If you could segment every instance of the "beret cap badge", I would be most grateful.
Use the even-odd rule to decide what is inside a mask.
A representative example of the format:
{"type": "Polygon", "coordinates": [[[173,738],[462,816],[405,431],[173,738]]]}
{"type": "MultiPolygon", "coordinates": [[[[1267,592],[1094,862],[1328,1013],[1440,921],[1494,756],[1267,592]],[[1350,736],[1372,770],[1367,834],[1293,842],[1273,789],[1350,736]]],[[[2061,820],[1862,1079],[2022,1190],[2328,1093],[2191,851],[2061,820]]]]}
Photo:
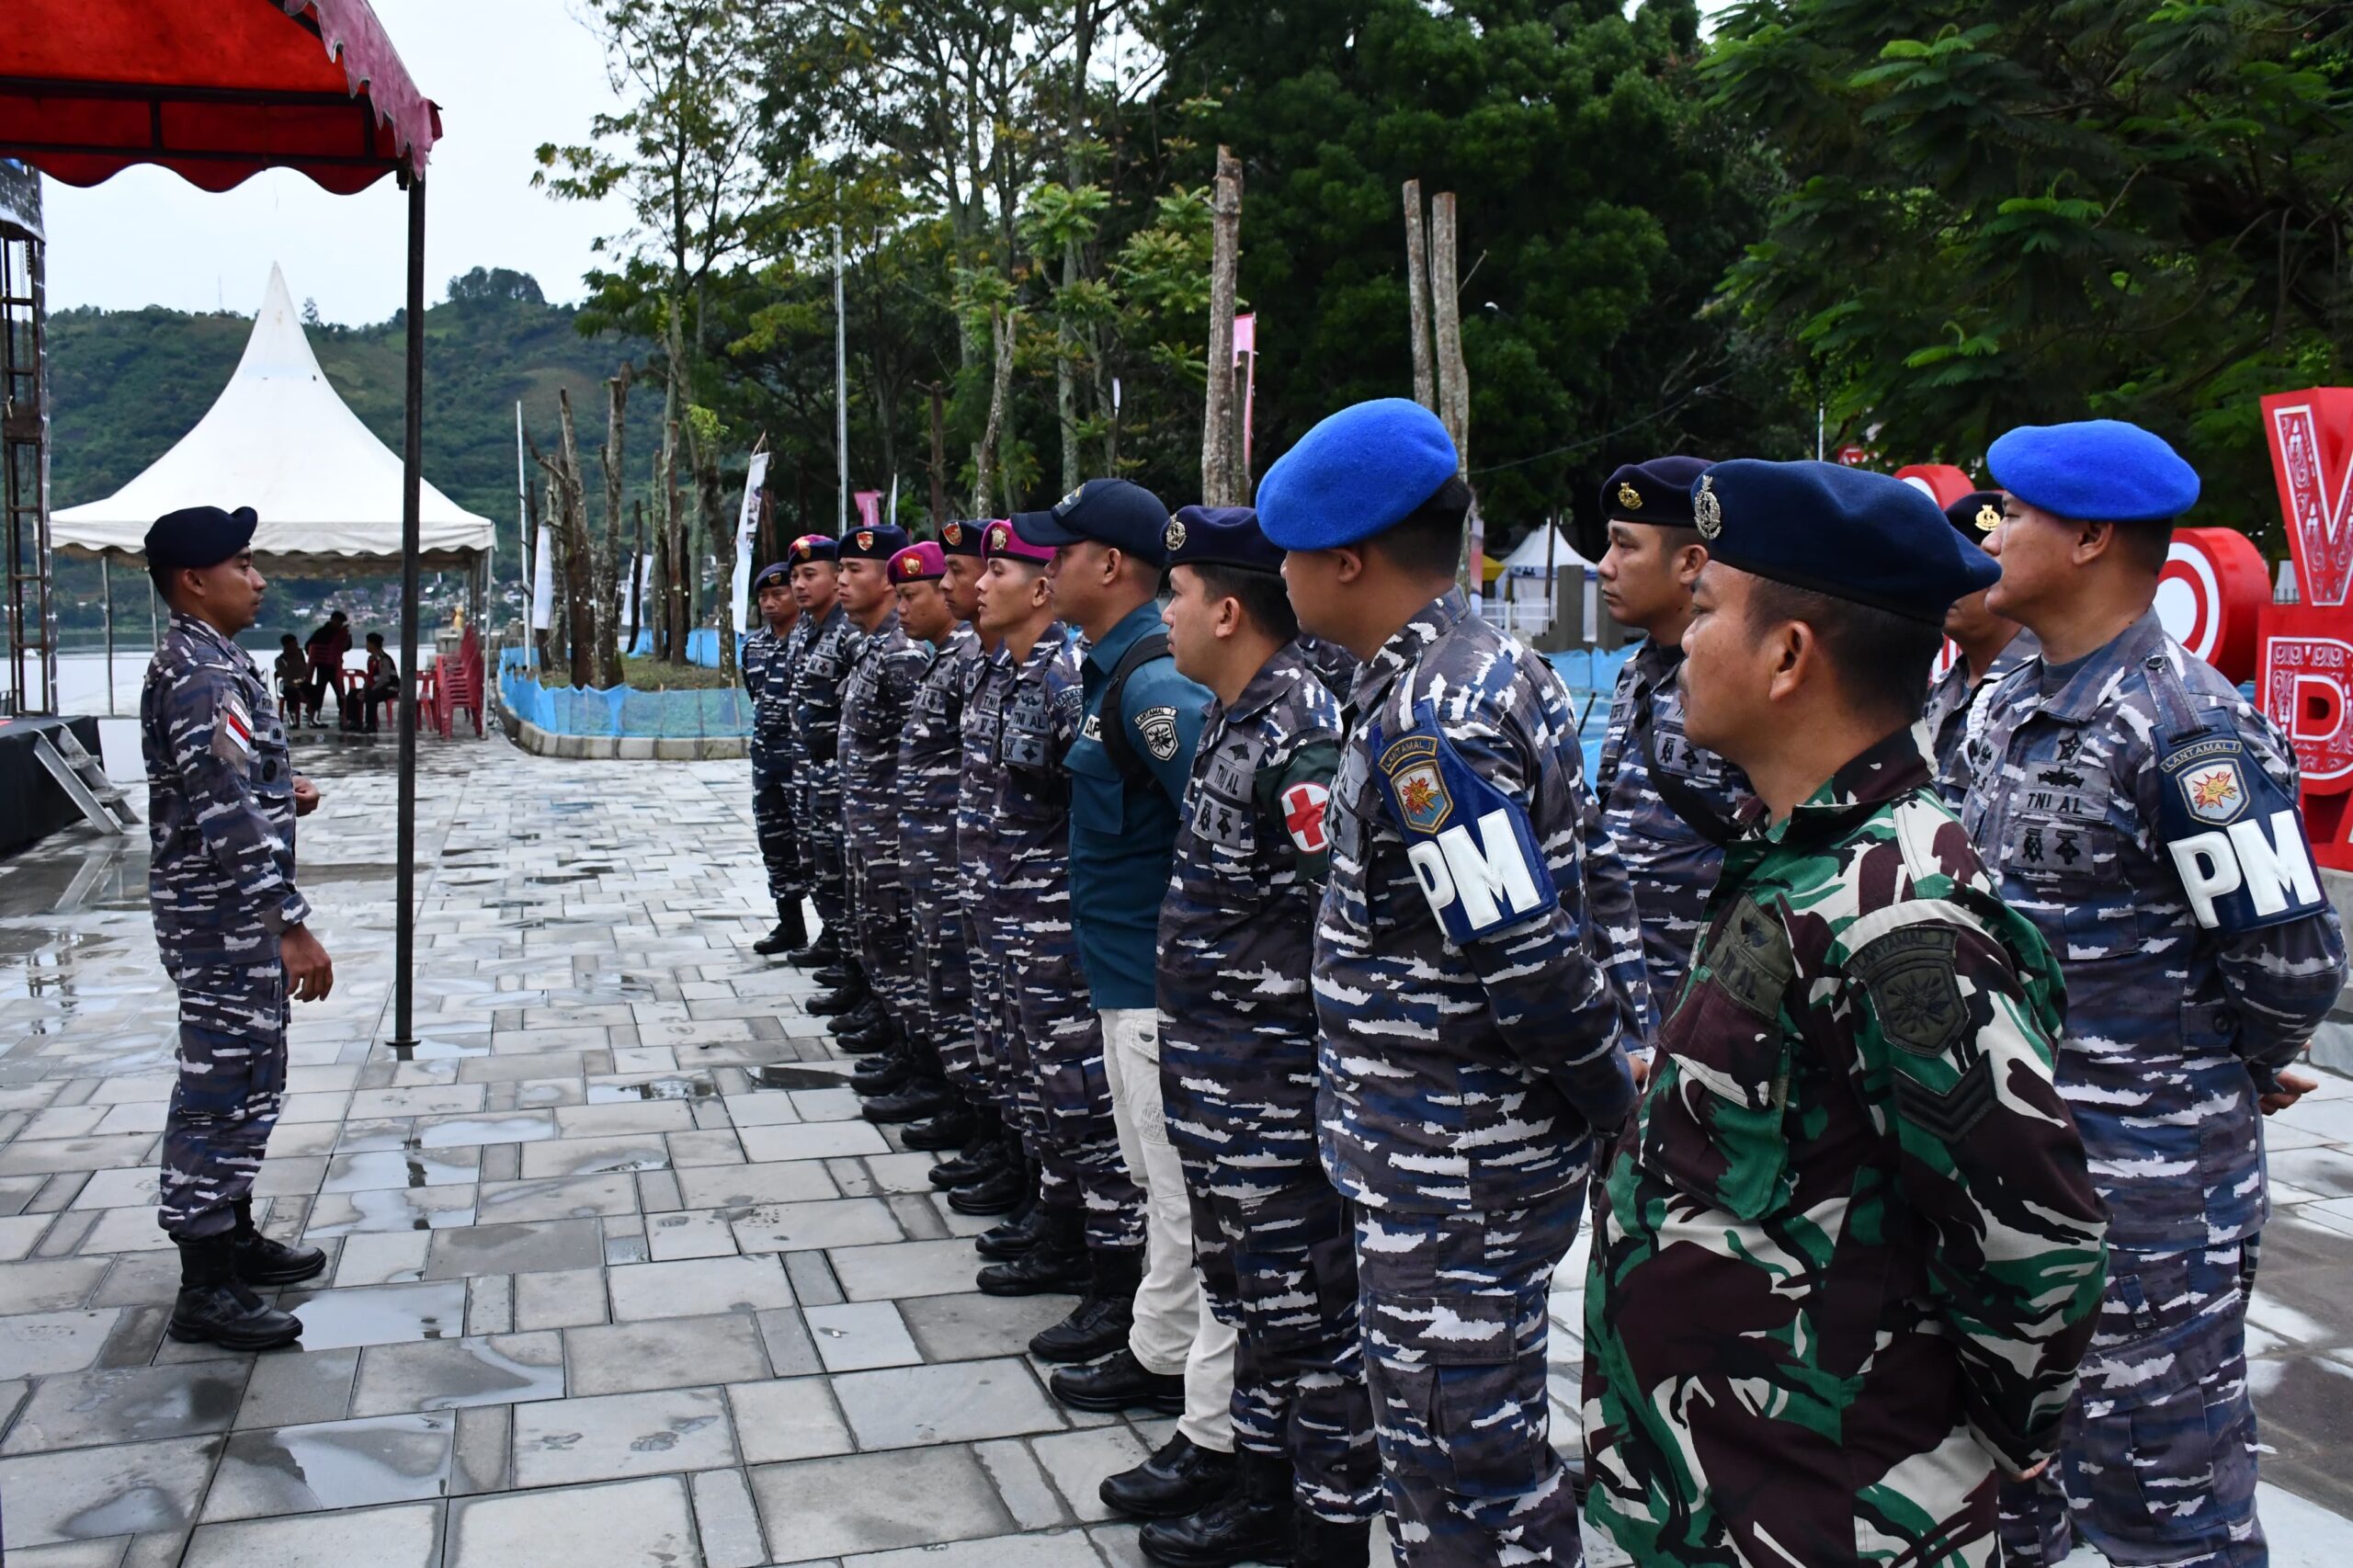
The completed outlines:
{"type": "Polygon", "coordinates": [[[942,536],[945,541],[950,545],[961,544],[962,536],[962,527],[961,523],[951,520],[942,525],[942,536]]]}
{"type": "Polygon", "coordinates": [[[1006,547],[1008,531],[1006,525],[1000,523],[993,526],[990,531],[989,544],[992,551],[1001,551],[1006,547]]]}
{"type": "Polygon", "coordinates": [[[1164,536],[1164,544],[1168,551],[1173,552],[1182,549],[1187,540],[1187,530],[1183,521],[1171,517],[1164,536]]]}
{"type": "Polygon", "coordinates": [[[1975,517],[1975,525],[1981,532],[1991,533],[2001,526],[2003,519],[2001,512],[1989,503],[1980,507],[1975,517]]]}
{"type": "Polygon", "coordinates": [[[1639,510],[1643,506],[1643,501],[1642,495],[1631,483],[1621,483],[1617,491],[1617,496],[1620,504],[1631,509],[1639,510]]]}
{"type": "Polygon", "coordinates": [[[860,530],[856,537],[858,547],[862,550],[870,550],[873,549],[874,536],[871,530],[860,530]]]}
{"type": "Polygon", "coordinates": [[[1721,535],[1722,528],[1721,498],[1713,492],[1711,475],[1702,474],[1693,495],[1694,516],[1698,532],[1703,540],[1712,540],[1721,535]]]}

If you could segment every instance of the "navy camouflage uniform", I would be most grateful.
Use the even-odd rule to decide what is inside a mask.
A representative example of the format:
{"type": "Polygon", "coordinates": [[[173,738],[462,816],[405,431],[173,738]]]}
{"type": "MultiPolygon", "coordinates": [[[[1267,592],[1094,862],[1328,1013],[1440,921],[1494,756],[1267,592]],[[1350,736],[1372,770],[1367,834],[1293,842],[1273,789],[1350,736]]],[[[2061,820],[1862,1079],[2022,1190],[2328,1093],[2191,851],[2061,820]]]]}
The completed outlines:
{"type": "Polygon", "coordinates": [[[997,1006],[1007,1049],[1007,1067],[1027,1143],[1041,1165],[1040,1199],[1050,1207],[1083,1209],[1086,1245],[1095,1249],[1129,1249],[1143,1245],[1142,1197],[1121,1157],[1112,1112],[1100,1021],[1090,1004],[1072,915],[1069,869],[1070,778],[1063,763],[1078,736],[1083,712],[1080,648],[1067,628],[1054,621],[1019,662],[1010,661],[1000,700],[994,754],[999,787],[993,810],[983,898],[986,921],[1002,954],[997,1006]]]}
{"type": "Polygon", "coordinates": [[[1012,1042],[1006,1024],[1005,944],[997,937],[990,892],[995,835],[995,807],[1005,782],[997,754],[1004,696],[1013,673],[1008,653],[1002,648],[977,651],[964,669],[960,730],[961,756],[955,846],[958,891],[968,964],[974,1080],[983,1098],[997,1110],[1006,1126],[1018,1134],[1027,1131],[1010,1056],[1012,1042]]]}
{"type": "Polygon", "coordinates": [[[1594,782],[1608,829],[1627,869],[1640,921],[1654,1000],[1663,1001],[1678,991],[1723,859],[1723,845],[1733,833],[1733,819],[1751,791],[1740,769],[1690,743],[1684,734],[1678,677],[1684,659],[1680,646],[1647,641],[1620,668],[1594,782]],[[1653,756],[1699,819],[1688,818],[1656,784],[1652,774],[1653,756]]]}
{"type": "Polygon", "coordinates": [[[2012,907],[2037,925],[2061,960],[2069,998],[2056,1077],[2089,1152],[2091,1175],[2111,1213],[2109,1280],[2062,1453],[2039,1483],[2003,1489],[2002,1547],[2011,1563],[2056,1562],[2067,1554],[2071,1526],[2114,1562],[2131,1564],[2255,1564],[2267,1559],[2255,1506],[2256,1426],[2245,1381],[2245,1312],[2259,1232],[2268,1211],[2257,1096],[2298,1053],[2344,983],[2346,955],[2336,916],[2309,878],[2293,755],[2266,718],[2209,665],[2187,653],[2150,611],[2103,648],[2067,668],[2029,658],[1998,686],[1970,756],[1962,823],[2012,907]],[[2288,804],[2293,833],[2266,836],[2285,921],[2246,930],[2207,926],[2222,895],[2209,887],[2202,908],[2184,878],[2182,839],[2161,831],[2166,793],[2202,775],[2217,784],[2215,798],[2191,805],[2192,815],[2263,835],[2268,790],[2288,804]],[[2260,769],[2261,781],[2198,767],[2174,778],[2160,765],[2164,738],[2197,729],[2242,749],[2232,767],[2260,769]]]}
{"type": "Polygon", "coordinates": [[[1361,663],[1345,645],[1302,632],[1294,639],[1294,644],[1302,657],[1323,683],[1342,701],[1346,701],[1362,667],[1361,663]]]}
{"type": "Polygon", "coordinates": [[[1355,1236],[1368,1375],[1399,1559],[1405,1565],[1580,1562],[1577,1510],[1567,1473],[1547,1437],[1547,1296],[1553,1269],[1574,1244],[1597,1140],[1620,1127],[1634,1097],[1622,1045],[1649,1038],[1653,1016],[1633,896],[1583,778],[1576,713],[1544,661],[1474,618],[1457,589],[1425,606],[1370,660],[1359,680],[1330,809],[1331,873],[1316,931],[1314,973],[1324,1094],[1319,1108],[1323,1161],[1340,1193],[1359,1207],[1355,1236]]]}
{"type": "Polygon", "coordinates": [[[2032,632],[2020,628],[1992,662],[1983,681],[1972,685],[1966,658],[1956,656],[1951,665],[1931,682],[1918,733],[1923,753],[1930,761],[1938,794],[1956,809],[1967,795],[1970,780],[1967,769],[1969,744],[1983,734],[1995,694],[2005,678],[2029,658],[2040,655],[2040,643],[2032,632]]]}
{"type": "Polygon", "coordinates": [[[175,610],[142,690],[141,733],[149,786],[150,894],[160,956],[179,994],[178,1072],[164,1132],[160,1221],[174,1239],[189,1241],[230,1233],[238,1205],[248,1200],[280,1108],[287,1072],[288,992],[278,940],[283,932],[308,920],[311,908],[295,884],[294,776],[283,723],[261,674],[249,655],[208,623],[175,610]]]}
{"type": "Polygon", "coordinates": [[[918,1013],[948,1081],[968,1096],[987,1097],[974,1046],[972,991],[960,848],[960,827],[965,801],[963,788],[965,697],[981,657],[978,637],[969,627],[959,625],[935,653],[915,691],[901,743],[897,768],[899,785],[898,861],[913,928],[914,968],[918,1013]]]}
{"type": "MultiPolygon", "coordinates": [[[[796,795],[811,873],[811,896],[828,932],[839,936],[845,954],[856,952],[848,915],[838,753],[842,713],[841,687],[858,652],[862,634],[837,602],[812,628],[807,647],[792,671],[793,729],[796,738],[796,795]]],[[[812,619],[804,611],[802,625],[812,619]]]]}
{"type": "Polygon", "coordinates": [[[859,955],[883,1006],[904,1031],[923,1042],[925,1034],[913,952],[914,932],[899,867],[900,747],[918,687],[936,656],[931,644],[905,637],[893,608],[863,639],[843,684],[840,758],[846,874],[859,955]]]}
{"type": "Polygon", "coordinates": [[[1316,1147],[1317,1027],[1309,982],[1315,914],[1327,859],[1324,817],[1338,756],[1340,707],[1303,650],[1294,643],[1279,651],[1228,709],[1212,705],[1195,757],[1159,931],[1160,1075],[1168,1136],[1184,1165],[1196,1260],[1211,1311],[1237,1330],[1231,1415],[1235,1448],[1290,1464],[1299,1508],[1336,1524],[1370,1518],[1380,1508],[1379,1471],[1358,1327],[1352,1210],[1324,1177],[1316,1147]]]}
{"type": "Polygon", "coordinates": [[[740,661],[743,681],[754,705],[750,756],[754,790],[754,819],[771,897],[781,903],[796,901],[808,894],[808,871],[793,799],[795,735],[792,722],[792,679],[798,658],[807,646],[811,618],[801,615],[781,636],[764,624],[746,637],[740,661]]]}

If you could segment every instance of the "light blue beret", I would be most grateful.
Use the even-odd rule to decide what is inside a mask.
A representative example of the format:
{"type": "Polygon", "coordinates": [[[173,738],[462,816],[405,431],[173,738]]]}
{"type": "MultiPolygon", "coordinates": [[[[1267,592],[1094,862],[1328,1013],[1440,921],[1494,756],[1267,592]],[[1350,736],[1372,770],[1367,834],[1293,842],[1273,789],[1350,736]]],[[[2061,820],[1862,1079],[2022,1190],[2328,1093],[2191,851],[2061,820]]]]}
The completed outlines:
{"type": "Polygon", "coordinates": [[[2092,420],[2052,426],[2016,427],[1995,441],[1987,453],[1987,470],[2002,489],[2032,506],[2064,517],[2088,521],[2135,522],[2175,518],[2196,504],[2200,487],[2198,473],[2161,437],[2133,424],[2110,420],[2092,420]]]}
{"type": "Polygon", "coordinates": [[[1326,417],[1272,465],[1259,485],[1256,501],[1257,520],[1267,540],[1284,551],[1321,550],[1353,544],[1391,528],[1431,497],[1458,470],[1457,449],[1436,415],[1409,399],[1389,398],[1358,403],[1326,417]]]}

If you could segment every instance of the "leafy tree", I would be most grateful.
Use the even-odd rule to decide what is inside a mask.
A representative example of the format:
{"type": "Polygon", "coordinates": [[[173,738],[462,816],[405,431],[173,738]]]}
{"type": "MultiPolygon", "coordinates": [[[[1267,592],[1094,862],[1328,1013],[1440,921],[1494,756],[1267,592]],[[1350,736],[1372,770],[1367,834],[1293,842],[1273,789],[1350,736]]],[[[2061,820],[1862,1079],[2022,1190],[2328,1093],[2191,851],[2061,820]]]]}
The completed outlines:
{"type": "Polygon", "coordinates": [[[1749,0],[1728,17],[1707,72],[1719,110],[1738,115],[1784,160],[1789,178],[1762,239],[1731,274],[1730,294],[1756,331],[1810,354],[1833,418],[1893,457],[1976,461],[1993,437],[2016,425],[2107,415],[2139,420],[2181,444],[2207,479],[2200,517],[2245,524],[2271,513],[2258,393],[2347,378],[2353,331],[2353,9],[2308,0],[2039,0],[1988,8],[1946,0],[1749,0]]]}

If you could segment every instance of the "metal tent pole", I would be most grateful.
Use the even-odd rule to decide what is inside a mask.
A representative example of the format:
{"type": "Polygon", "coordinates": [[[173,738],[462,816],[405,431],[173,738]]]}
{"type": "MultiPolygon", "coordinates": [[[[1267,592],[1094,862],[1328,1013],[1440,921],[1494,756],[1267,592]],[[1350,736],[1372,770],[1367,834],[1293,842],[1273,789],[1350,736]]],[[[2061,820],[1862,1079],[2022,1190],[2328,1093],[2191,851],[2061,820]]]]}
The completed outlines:
{"type": "Polygon", "coordinates": [[[102,585],[103,620],[105,631],[105,652],[107,673],[108,712],[110,717],[117,713],[115,670],[114,616],[111,591],[109,557],[102,552],[100,557],[102,585]]]}
{"type": "Polygon", "coordinates": [[[844,306],[843,264],[838,222],[833,228],[835,276],[834,290],[836,322],[835,348],[837,486],[837,535],[847,534],[849,500],[846,355],[846,323],[844,306]]]}
{"type": "Polygon", "coordinates": [[[413,1017],[415,822],[416,708],[420,570],[421,420],[423,388],[425,233],[425,180],[420,173],[408,176],[408,231],[403,512],[401,700],[399,704],[394,1021],[392,1044],[397,1051],[414,1047],[413,1017]]]}

